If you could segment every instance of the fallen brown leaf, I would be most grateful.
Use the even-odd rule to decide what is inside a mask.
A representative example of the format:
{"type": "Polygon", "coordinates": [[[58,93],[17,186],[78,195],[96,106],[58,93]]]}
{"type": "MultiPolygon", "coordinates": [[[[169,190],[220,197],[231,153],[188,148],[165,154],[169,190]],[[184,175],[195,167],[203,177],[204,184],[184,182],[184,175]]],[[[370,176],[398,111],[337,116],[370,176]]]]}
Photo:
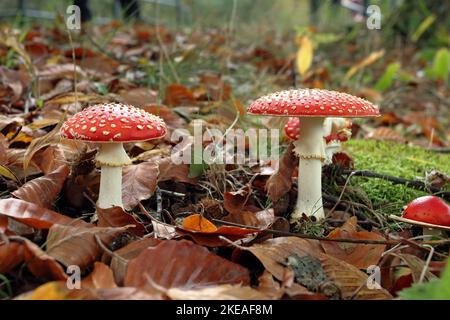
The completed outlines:
{"type": "Polygon", "coordinates": [[[54,171],[48,174],[31,180],[12,193],[15,197],[48,209],[52,207],[60,192],[66,179],[70,172],[70,169],[65,165],[63,165],[54,171]]]}
{"type": "Polygon", "coordinates": [[[127,286],[152,288],[152,283],[167,289],[174,288],[192,289],[201,287],[207,285],[230,284],[236,284],[249,285],[249,271],[245,268],[220,257],[210,252],[205,248],[186,240],[176,241],[172,240],[162,241],[162,242],[154,248],[148,248],[142,251],[139,256],[129,262],[128,268],[124,283],[127,286]]]}
{"type": "MultiPolygon", "coordinates": [[[[333,242],[323,241],[321,244],[327,254],[347,262],[360,269],[365,269],[372,265],[377,265],[387,245],[363,244],[333,242]]],[[[366,231],[357,231],[357,217],[353,216],[342,226],[330,232],[327,237],[332,239],[335,238],[355,239],[364,240],[385,240],[385,238],[378,233],[366,231]]]]}
{"type": "Polygon", "coordinates": [[[266,188],[268,196],[273,202],[277,201],[285,194],[291,190],[292,184],[292,175],[298,161],[296,157],[293,152],[294,145],[291,143],[284,153],[280,160],[279,165],[278,171],[273,174],[269,178],[266,183],[266,188]]]}
{"type": "Polygon", "coordinates": [[[4,215],[19,221],[29,226],[39,229],[48,229],[54,224],[78,226],[89,226],[89,224],[81,220],[73,219],[53,211],[44,208],[29,202],[18,199],[9,198],[0,200],[0,215],[4,215]]]}
{"type": "Polygon", "coordinates": [[[283,281],[286,270],[285,264],[287,257],[296,254],[301,257],[309,255],[320,261],[326,275],[340,290],[342,299],[353,298],[359,300],[363,300],[368,299],[372,300],[383,299],[392,299],[392,296],[384,289],[369,289],[366,285],[368,276],[355,267],[345,262],[323,253],[317,241],[310,240],[293,237],[280,237],[273,239],[267,240],[261,244],[255,244],[249,248],[241,247],[241,249],[250,251],[259,259],[266,269],[274,275],[278,280],[283,281]]]}
{"type": "Polygon", "coordinates": [[[99,260],[103,251],[97,242],[96,236],[106,247],[114,237],[127,230],[128,227],[113,228],[111,227],[107,228],[95,227],[90,228],[67,226],[56,224],[49,229],[47,240],[47,253],[66,266],[73,265],[79,266],[81,270],[84,270],[94,262],[99,260]]]}

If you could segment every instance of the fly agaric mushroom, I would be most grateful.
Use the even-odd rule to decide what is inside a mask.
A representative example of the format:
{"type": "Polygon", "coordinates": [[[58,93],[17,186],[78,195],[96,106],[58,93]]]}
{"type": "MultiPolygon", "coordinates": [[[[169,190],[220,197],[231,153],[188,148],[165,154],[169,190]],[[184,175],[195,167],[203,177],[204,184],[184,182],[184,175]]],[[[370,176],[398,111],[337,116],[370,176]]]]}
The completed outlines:
{"type": "Polygon", "coordinates": [[[149,140],[161,138],[165,135],[167,130],[164,121],[157,116],[153,115],[133,106],[116,103],[108,103],[95,105],[85,109],[69,119],[62,125],[60,133],[63,138],[90,142],[99,143],[100,147],[95,159],[97,166],[101,166],[101,174],[99,195],[97,204],[99,208],[108,208],[118,206],[123,208],[121,188],[122,182],[122,167],[131,164],[131,160],[123,148],[123,143],[149,140]]]}
{"type": "MultiPolygon", "coordinates": [[[[332,158],[334,153],[340,149],[341,143],[347,141],[351,136],[351,128],[352,124],[350,120],[343,118],[335,118],[331,117],[324,120],[324,127],[323,127],[325,143],[325,163],[328,164],[332,163],[332,158]]],[[[300,138],[300,122],[299,118],[295,117],[290,117],[284,128],[287,137],[295,141],[300,138]]]]}
{"type": "Polygon", "coordinates": [[[294,151],[299,158],[298,183],[298,196],[296,208],[291,217],[292,222],[298,221],[304,213],[309,216],[314,216],[319,219],[324,218],[322,199],[321,181],[322,163],[325,159],[323,132],[324,117],[370,117],[379,116],[379,108],[366,100],[346,93],[319,89],[299,89],[297,90],[289,90],[273,93],[259,98],[250,105],[247,112],[252,115],[283,116],[298,117],[301,130],[301,138],[294,142],[295,147],[294,151]]]}
{"type": "Polygon", "coordinates": [[[424,196],[416,199],[409,203],[403,211],[402,217],[398,217],[393,215],[389,216],[393,219],[406,223],[423,227],[423,235],[439,235],[442,230],[450,231],[450,206],[441,199],[435,196],[424,196]]]}

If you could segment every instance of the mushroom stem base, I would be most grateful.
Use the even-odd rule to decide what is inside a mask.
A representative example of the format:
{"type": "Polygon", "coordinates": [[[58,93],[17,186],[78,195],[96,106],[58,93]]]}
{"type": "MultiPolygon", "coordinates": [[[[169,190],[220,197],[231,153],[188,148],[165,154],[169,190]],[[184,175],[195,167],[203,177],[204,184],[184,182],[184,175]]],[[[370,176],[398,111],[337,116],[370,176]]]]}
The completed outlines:
{"type": "Polygon", "coordinates": [[[121,188],[122,184],[122,167],[114,167],[102,166],[101,171],[100,186],[99,197],[97,203],[97,207],[104,209],[113,207],[117,206],[123,208],[122,196],[122,192],[121,188]]]}

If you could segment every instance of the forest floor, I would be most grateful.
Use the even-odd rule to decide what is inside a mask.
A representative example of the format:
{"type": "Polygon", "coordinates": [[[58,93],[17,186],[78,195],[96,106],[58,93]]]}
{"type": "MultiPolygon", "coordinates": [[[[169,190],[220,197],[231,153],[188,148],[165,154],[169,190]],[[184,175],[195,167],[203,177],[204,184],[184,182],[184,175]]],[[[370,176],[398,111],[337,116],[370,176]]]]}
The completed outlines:
{"type": "Polygon", "coordinates": [[[436,288],[450,286],[450,268],[444,274],[450,241],[445,231],[432,237],[422,236],[422,228],[393,220],[390,215],[401,216],[403,207],[419,196],[433,195],[450,200],[449,116],[448,74],[441,78],[439,69],[449,50],[430,55],[415,47],[387,50],[361,45],[357,37],[346,39],[335,38],[305,29],[294,40],[286,36],[269,36],[251,44],[219,30],[186,32],[145,25],[131,26],[113,22],[103,26],[89,26],[89,30],[80,34],[68,33],[61,25],[18,28],[0,27],[0,298],[9,299],[345,299],[444,298],[445,292],[436,288]],[[174,164],[169,158],[175,143],[169,138],[175,129],[192,130],[194,123],[221,130],[259,128],[282,128],[287,119],[247,116],[246,107],[260,95],[293,87],[320,88],[345,91],[380,105],[381,116],[370,120],[353,119],[351,140],[342,144],[342,155],[323,168],[323,190],[326,219],[320,221],[304,216],[299,223],[289,224],[297,196],[297,158],[288,154],[290,141],[282,134],[280,151],[290,163],[282,163],[277,174],[269,165],[174,164]],[[131,104],[163,118],[169,131],[165,138],[149,142],[130,143],[125,145],[133,163],[124,169],[122,189],[124,208],[100,209],[95,206],[98,196],[100,172],[95,164],[96,145],[61,139],[59,132],[62,122],[86,106],[108,102],[131,104]],[[375,265],[381,273],[380,287],[369,287],[370,271],[375,265]],[[78,269],[81,273],[81,290],[72,290],[67,286],[78,269]],[[305,69],[297,68],[295,61],[309,58],[313,61],[305,69]],[[314,52],[304,43],[309,41],[314,44],[314,52]]]}

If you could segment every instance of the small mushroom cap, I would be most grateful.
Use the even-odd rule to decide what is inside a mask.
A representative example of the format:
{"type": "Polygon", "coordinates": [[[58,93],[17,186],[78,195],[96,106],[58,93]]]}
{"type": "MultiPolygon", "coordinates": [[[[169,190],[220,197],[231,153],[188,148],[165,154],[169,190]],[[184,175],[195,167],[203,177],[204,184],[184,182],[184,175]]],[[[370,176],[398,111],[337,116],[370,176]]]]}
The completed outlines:
{"type": "Polygon", "coordinates": [[[100,104],[89,107],[76,114],[65,122],[61,128],[60,133],[63,138],[77,140],[102,143],[103,142],[129,142],[150,140],[160,138],[165,135],[167,130],[164,121],[159,117],[146,112],[142,109],[131,106],[118,103],[110,103],[106,104],[100,104]]]}
{"type": "Polygon", "coordinates": [[[285,125],[284,127],[285,133],[287,137],[293,140],[297,140],[299,138],[300,134],[300,119],[297,117],[290,117],[288,121],[285,125]]]}
{"type": "Polygon", "coordinates": [[[247,113],[254,115],[285,116],[310,117],[329,117],[333,116],[340,117],[372,117],[380,115],[378,107],[367,100],[345,93],[320,89],[298,89],[282,91],[263,96],[254,101],[248,108],[247,113]]]}
{"type": "Polygon", "coordinates": [[[403,218],[416,221],[430,224],[450,227],[450,206],[441,199],[435,196],[424,196],[416,199],[409,203],[403,212],[403,218]]]}

